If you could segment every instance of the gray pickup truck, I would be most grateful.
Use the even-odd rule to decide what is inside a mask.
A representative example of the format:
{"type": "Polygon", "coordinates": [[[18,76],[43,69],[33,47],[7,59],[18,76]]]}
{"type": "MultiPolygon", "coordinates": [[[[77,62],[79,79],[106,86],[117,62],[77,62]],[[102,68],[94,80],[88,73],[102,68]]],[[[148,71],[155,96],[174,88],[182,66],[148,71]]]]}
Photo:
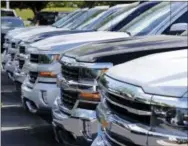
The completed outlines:
{"type": "Polygon", "coordinates": [[[98,106],[96,111],[99,124],[98,136],[93,143],[92,146],[112,146],[116,145],[121,146],[130,146],[134,145],[139,146],[188,146],[188,96],[187,67],[188,49],[184,50],[172,51],[171,52],[161,53],[144,57],[125,63],[115,66],[102,76],[99,81],[99,89],[101,97],[101,102],[98,106]]]}

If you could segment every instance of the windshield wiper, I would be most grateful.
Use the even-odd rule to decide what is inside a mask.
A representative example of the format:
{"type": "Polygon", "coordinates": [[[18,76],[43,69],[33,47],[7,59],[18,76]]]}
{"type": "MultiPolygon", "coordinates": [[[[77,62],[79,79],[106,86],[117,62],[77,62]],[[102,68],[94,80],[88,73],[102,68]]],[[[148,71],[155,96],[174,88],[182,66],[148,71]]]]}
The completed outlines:
{"type": "Polygon", "coordinates": [[[126,33],[130,36],[132,36],[132,34],[128,31],[123,31],[126,33]]]}

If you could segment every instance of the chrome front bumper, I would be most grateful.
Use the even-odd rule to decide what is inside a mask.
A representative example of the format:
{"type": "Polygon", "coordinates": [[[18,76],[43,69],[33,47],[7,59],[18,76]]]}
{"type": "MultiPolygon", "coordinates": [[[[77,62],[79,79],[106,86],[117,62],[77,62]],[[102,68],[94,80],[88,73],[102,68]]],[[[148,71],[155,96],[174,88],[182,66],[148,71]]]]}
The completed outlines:
{"type": "Polygon", "coordinates": [[[27,76],[27,73],[14,69],[16,70],[13,72],[13,74],[15,81],[17,81],[21,83],[23,83],[27,76]]]}
{"type": "Polygon", "coordinates": [[[9,60],[5,65],[5,70],[9,71],[13,73],[18,65],[18,61],[13,61],[9,60]]]}
{"type": "Polygon", "coordinates": [[[55,132],[56,137],[58,140],[60,136],[65,142],[66,143],[72,145],[90,145],[93,140],[96,136],[97,132],[97,127],[96,112],[92,110],[88,110],[79,108],[76,107],[71,110],[68,109],[61,105],[62,104],[61,101],[60,97],[57,97],[54,103],[54,105],[52,109],[53,125],[55,132]],[[62,137],[58,134],[58,130],[60,129],[71,135],[71,139],[69,139],[62,137]]]}
{"type": "MultiPolygon", "coordinates": [[[[129,120],[129,118],[124,117],[123,119],[118,116],[117,115],[112,113],[106,104],[104,99],[104,101],[103,102],[99,104],[96,110],[97,118],[103,130],[102,134],[100,133],[98,134],[98,138],[94,141],[93,146],[108,146],[113,143],[117,145],[124,146],[136,144],[137,145],[146,146],[152,146],[156,145],[161,146],[187,146],[188,142],[188,137],[186,137],[186,130],[182,132],[181,133],[179,129],[172,131],[170,134],[169,132],[158,129],[158,131],[152,131],[152,127],[144,125],[140,123],[136,123],[129,120]],[[182,133],[184,133],[184,136],[182,136],[182,133]],[[97,144],[98,142],[98,145],[94,145],[97,144]]],[[[167,124],[165,128],[169,127],[168,126],[167,124]]]]}
{"type": "Polygon", "coordinates": [[[8,53],[11,54],[16,54],[18,51],[18,49],[16,48],[8,48],[8,53]]]}
{"type": "Polygon", "coordinates": [[[57,84],[52,84],[36,83],[31,86],[33,87],[31,87],[27,77],[21,87],[21,95],[22,99],[26,99],[31,101],[35,103],[36,106],[39,111],[46,110],[50,110],[53,105],[55,98],[56,97],[60,94],[60,89],[55,85],[57,84]],[[45,96],[44,94],[45,91],[45,96]]]}

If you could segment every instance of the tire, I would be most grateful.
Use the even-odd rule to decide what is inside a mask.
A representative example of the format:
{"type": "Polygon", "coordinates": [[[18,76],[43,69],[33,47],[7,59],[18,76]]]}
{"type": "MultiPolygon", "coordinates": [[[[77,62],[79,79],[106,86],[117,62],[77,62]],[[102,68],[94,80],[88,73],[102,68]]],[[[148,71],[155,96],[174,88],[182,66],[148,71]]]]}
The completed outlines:
{"type": "Polygon", "coordinates": [[[37,114],[38,112],[36,105],[31,101],[24,99],[22,100],[22,104],[25,110],[33,114],[37,114]]]}

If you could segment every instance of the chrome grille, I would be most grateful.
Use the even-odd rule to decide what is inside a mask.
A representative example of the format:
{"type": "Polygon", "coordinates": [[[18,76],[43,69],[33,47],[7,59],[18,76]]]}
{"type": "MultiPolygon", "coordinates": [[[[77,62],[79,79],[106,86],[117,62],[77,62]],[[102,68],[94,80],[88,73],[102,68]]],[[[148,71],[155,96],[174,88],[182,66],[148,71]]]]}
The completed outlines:
{"type": "Polygon", "coordinates": [[[150,108],[150,105],[145,104],[130,100],[126,99],[129,97],[121,98],[121,97],[111,93],[107,92],[106,91],[107,101],[108,99],[116,103],[119,103],[120,105],[132,108],[136,110],[148,111],[152,110],[150,108]]]}
{"type": "Polygon", "coordinates": [[[20,58],[18,62],[19,64],[19,68],[22,69],[25,62],[24,60],[20,60],[20,58]]]}
{"type": "Polygon", "coordinates": [[[37,54],[30,54],[30,62],[35,63],[39,63],[39,55],[37,54]]]}
{"type": "Polygon", "coordinates": [[[7,38],[5,38],[5,42],[8,43],[10,43],[10,40],[7,38]]]}
{"type": "Polygon", "coordinates": [[[16,48],[16,43],[14,42],[12,42],[11,45],[12,48],[16,48]]]}
{"type": "Polygon", "coordinates": [[[65,106],[70,109],[72,109],[75,104],[78,97],[78,92],[67,90],[61,89],[61,101],[63,102],[64,106],[65,106]]]}
{"type": "Polygon", "coordinates": [[[30,70],[29,75],[29,80],[31,83],[35,83],[38,76],[38,72],[31,72],[30,70]]]}
{"type": "Polygon", "coordinates": [[[20,53],[25,54],[25,46],[20,46],[19,49],[20,53]]]}
{"type": "Polygon", "coordinates": [[[77,81],[79,77],[79,68],[77,67],[70,66],[63,64],[62,63],[61,69],[63,77],[68,80],[73,80],[77,81]]]}
{"type": "Polygon", "coordinates": [[[151,111],[151,107],[150,105],[143,102],[132,99],[129,98],[124,95],[118,95],[117,93],[113,93],[112,91],[107,90],[103,88],[101,89],[103,93],[102,96],[106,97],[105,98],[106,103],[108,107],[109,107],[111,111],[118,115],[122,117],[126,117],[133,122],[137,122],[142,123],[146,125],[149,125],[150,123],[151,111]]]}
{"type": "Polygon", "coordinates": [[[11,54],[11,61],[13,61],[15,56],[15,54],[11,54]]]}

